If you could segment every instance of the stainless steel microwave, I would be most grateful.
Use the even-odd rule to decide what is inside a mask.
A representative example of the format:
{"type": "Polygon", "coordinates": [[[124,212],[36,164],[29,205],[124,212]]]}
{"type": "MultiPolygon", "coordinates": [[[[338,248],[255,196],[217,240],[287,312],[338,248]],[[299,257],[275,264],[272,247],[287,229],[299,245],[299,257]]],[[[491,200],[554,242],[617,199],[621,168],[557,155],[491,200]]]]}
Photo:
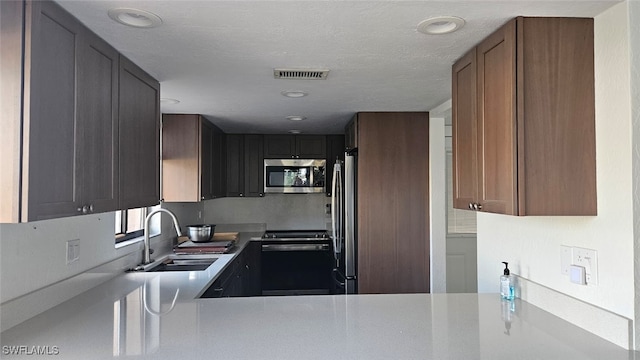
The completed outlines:
{"type": "Polygon", "coordinates": [[[264,193],[322,193],[325,189],[325,170],[326,160],[302,159],[264,159],[264,193]]]}

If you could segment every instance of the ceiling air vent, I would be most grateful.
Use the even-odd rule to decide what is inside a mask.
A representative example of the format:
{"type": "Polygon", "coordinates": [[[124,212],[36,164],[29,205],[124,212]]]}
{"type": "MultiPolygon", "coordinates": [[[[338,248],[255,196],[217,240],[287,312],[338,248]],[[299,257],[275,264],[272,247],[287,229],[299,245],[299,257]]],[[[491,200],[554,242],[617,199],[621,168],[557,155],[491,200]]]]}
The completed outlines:
{"type": "Polygon", "coordinates": [[[325,69],[274,69],[274,77],[277,79],[288,79],[311,80],[324,80],[328,77],[329,70],[325,69]]]}

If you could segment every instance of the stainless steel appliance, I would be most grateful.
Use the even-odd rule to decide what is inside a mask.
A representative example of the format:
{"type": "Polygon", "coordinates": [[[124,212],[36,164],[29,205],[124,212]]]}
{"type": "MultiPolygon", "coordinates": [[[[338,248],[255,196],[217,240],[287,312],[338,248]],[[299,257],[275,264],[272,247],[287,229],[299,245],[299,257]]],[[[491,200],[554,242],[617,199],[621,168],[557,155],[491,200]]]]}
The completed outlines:
{"type": "Polygon", "coordinates": [[[330,238],[326,231],[316,230],[309,231],[267,231],[262,240],[262,248],[261,271],[262,295],[307,295],[328,294],[332,293],[332,268],[333,260],[330,238]]]}
{"type": "Polygon", "coordinates": [[[325,170],[326,160],[300,159],[264,159],[264,193],[320,193],[324,192],[325,180],[325,170]]]}
{"type": "Polygon", "coordinates": [[[334,293],[353,294],[357,293],[357,263],[356,248],[357,244],[356,219],[356,207],[357,151],[345,152],[345,162],[337,160],[334,166],[332,189],[332,236],[335,265],[333,271],[334,293]]]}

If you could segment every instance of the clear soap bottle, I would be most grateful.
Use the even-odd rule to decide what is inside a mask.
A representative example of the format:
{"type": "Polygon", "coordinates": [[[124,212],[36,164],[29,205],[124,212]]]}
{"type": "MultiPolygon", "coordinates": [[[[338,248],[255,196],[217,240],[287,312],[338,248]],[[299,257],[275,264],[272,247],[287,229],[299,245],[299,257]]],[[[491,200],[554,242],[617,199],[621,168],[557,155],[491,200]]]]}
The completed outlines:
{"type": "Polygon", "coordinates": [[[505,268],[501,277],[500,275],[500,292],[501,298],[508,300],[513,300],[515,297],[515,293],[514,282],[513,278],[510,274],[510,270],[508,268],[508,262],[503,262],[505,268]]]}

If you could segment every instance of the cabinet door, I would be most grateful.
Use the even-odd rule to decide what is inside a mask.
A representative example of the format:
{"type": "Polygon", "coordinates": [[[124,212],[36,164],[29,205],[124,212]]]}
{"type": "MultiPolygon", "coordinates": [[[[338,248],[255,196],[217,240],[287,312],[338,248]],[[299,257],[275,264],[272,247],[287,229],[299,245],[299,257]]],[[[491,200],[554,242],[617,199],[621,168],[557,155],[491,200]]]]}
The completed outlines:
{"type": "Polygon", "coordinates": [[[80,60],[78,64],[78,105],[77,114],[78,120],[82,127],[82,135],[79,139],[80,158],[84,169],[82,176],[82,197],[84,205],[88,205],[93,212],[102,212],[118,210],[118,194],[119,190],[118,167],[118,119],[117,115],[118,81],[118,52],[92,33],[84,32],[79,54],[80,60]]]}
{"type": "Polygon", "coordinates": [[[244,170],[245,192],[245,196],[260,197],[264,196],[264,168],[263,145],[263,139],[262,135],[245,135],[244,142],[244,151],[245,155],[244,160],[244,170]]]}
{"type": "Polygon", "coordinates": [[[479,182],[478,201],[482,206],[482,211],[505,214],[517,215],[517,194],[516,139],[516,73],[515,18],[486,39],[477,47],[478,75],[478,117],[477,121],[478,141],[477,147],[479,182]]]}
{"type": "Polygon", "coordinates": [[[264,135],[264,159],[280,159],[291,158],[295,156],[296,145],[295,142],[295,135],[264,135]]]}
{"type": "Polygon", "coordinates": [[[345,135],[329,135],[326,137],[327,141],[327,155],[325,171],[325,177],[326,181],[325,185],[325,189],[326,196],[331,196],[332,188],[333,175],[333,171],[336,160],[340,160],[344,161],[345,151],[345,135]]]}
{"type": "Polygon", "coordinates": [[[218,198],[226,196],[226,144],[225,146],[226,137],[223,131],[214,125],[212,135],[212,198],[218,198]]]}
{"type": "Polygon", "coordinates": [[[358,120],[357,115],[346,125],[345,130],[345,150],[349,151],[358,147],[357,141],[358,125],[358,120]]]}
{"type": "Polygon", "coordinates": [[[323,135],[296,135],[295,138],[295,145],[296,145],[294,154],[296,158],[307,159],[325,159],[327,154],[326,153],[326,137],[323,135]]]}
{"type": "Polygon", "coordinates": [[[201,176],[200,181],[200,200],[212,199],[214,195],[214,131],[213,127],[209,122],[209,121],[200,117],[201,135],[200,164],[199,168],[201,176]]]}
{"type": "Polygon", "coordinates": [[[227,135],[226,142],[226,169],[227,167],[226,176],[226,195],[232,197],[243,197],[245,192],[244,177],[244,140],[243,135],[238,135],[235,134],[231,135],[227,135]]]}
{"type": "Polygon", "coordinates": [[[127,59],[121,56],[120,61],[119,87],[120,91],[119,112],[120,142],[119,150],[120,170],[120,208],[124,209],[157,205],[160,199],[159,186],[159,167],[160,163],[159,130],[160,115],[159,106],[159,83],[127,59]]]}
{"type": "Polygon", "coordinates": [[[253,241],[247,245],[243,251],[244,255],[243,296],[260,296],[262,292],[261,285],[261,243],[253,241]]]}
{"type": "Polygon", "coordinates": [[[29,170],[23,173],[23,193],[28,194],[28,205],[24,203],[22,221],[30,221],[74,215],[81,206],[81,182],[82,166],[76,145],[83,132],[76,111],[78,84],[76,65],[78,60],[80,24],[53,2],[34,1],[27,4],[27,18],[31,17],[31,27],[27,27],[27,37],[31,36],[31,46],[25,50],[27,59],[31,59],[30,70],[25,73],[25,91],[29,94],[25,101],[24,128],[28,151],[23,160],[23,165],[29,170]]]}
{"type": "Polygon", "coordinates": [[[453,190],[453,207],[459,209],[469,209],[470,204],[477,202],[478,177],[477,166],[477,113],[476,50],[475,48],[453,65],[452,76],[452,120],[453,190]]]}

